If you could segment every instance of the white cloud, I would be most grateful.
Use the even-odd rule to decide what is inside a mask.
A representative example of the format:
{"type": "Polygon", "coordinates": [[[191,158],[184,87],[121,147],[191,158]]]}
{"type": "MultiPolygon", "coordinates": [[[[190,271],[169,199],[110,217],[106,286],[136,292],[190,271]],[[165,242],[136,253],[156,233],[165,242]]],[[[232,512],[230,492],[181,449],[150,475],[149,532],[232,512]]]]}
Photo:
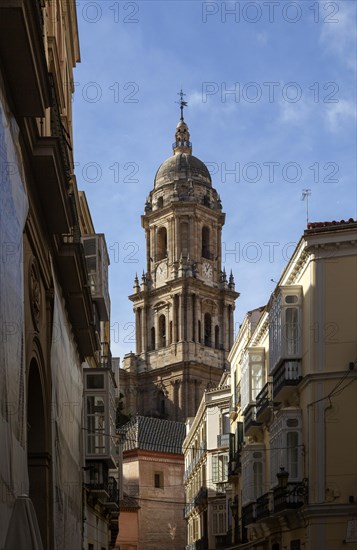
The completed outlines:
{"type": "Polygon", "coordinates": [[[281,100],[280,105],[280,111],[279,122],[282,123],[292,124],[299,125],[304,125],[310,113],[310,108],[309,104],[305,101],[300,100],[294,103],[285,100],[281,100]]]}
{"type": "Polygon", "coordinates": [[[328,104],[326,108],[326,123],[328,128],[331,132],[336,133],[340,131],[344,127],[347,122],[355,121],[357,117],[356,114],[356,105],[352,101],[344,100],[340,100],[338,103],[328,104]]]}
{"type": "Polygon", "coordinates": [[[356,68],[356,2],[344,0],[344,1],[327,3],[320,0],[320,12],[322,23],[320,38],[320,42],[324,47],[327,52],[337,57],[349,68],[355,70],[356,68]],[[330,12],[334,7],[339,9],[334,13],[330,12]]]}

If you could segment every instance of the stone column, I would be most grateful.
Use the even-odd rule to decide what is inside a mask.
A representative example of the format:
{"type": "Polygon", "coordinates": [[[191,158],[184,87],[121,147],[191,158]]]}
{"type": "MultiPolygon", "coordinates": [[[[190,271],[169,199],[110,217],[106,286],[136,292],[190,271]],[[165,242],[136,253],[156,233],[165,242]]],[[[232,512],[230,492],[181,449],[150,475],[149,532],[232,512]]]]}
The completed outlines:
{"type": "Polygon", "coordinates": [[[193,330],[192,329],[192,295],[189,291],[186,296],[187,302],[187,313],[186,311],[187,318],[186,325],[187,329],[187,333],[186,338],[187,336],[187,341],[192,341],[193,330]]]}
{"type": "Polygon", "coordinates": [[[135,310],[135,319],[136,339],[136,354],[140,354],[142,350],[142,336],[141,329],[142,331],[141,322],[142,310],[139,308],[135,310]]]}
{"type": "Polygon", "coordinates": [[[141,317],[142,329],[141,327],[142,346],[142,351],[146,352],[147,350],[148,339],[147,330],[147,308],[144,304],[142,311],[141,317]]]}

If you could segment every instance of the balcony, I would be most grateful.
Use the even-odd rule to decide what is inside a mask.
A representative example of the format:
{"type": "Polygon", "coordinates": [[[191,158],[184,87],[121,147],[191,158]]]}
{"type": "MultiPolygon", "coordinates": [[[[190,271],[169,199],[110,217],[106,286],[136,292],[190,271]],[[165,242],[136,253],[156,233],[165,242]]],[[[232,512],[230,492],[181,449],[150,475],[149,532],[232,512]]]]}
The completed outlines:
{"type": "Polygon", "coordinates": [[[109,259],[104,236],[103,234],[82,236],[90,287],[93,300],[97,303],[100,316],[102,321],[109,320],[110,310],[110,300],[108,288],[108,271],[109,259]]]}
{"type": "Polygon", "coordinates": [[[270,416],[270,408],[272,405],[272,382],[267,382],[261,391],[256,398],[256,420],[263,423],[267,421],[270,416]]]}
{"type": "Polygon", "coordinates": [[[267,493],[257,499],[256,504],[256,520],[259,520],[270,516],[271,513],[270,508],[270,495],[271,494],[267,493]]]}
{"type": "Polygon", "coordinates": [[[286,361],[281,364],[275,372],[273,376],[273,399],[280,401],[288,401],[291,396],[296,391],[296,387],[300,382],[302,378],[301,373],[301,363],[298,359],[297,361],[286,361]]]}
{"type": "Polygon", "coordinates": [[[94,495],[103,503],[107,502],[109,496],[108,489],[108,483],[95,483],[92,482],[85,484],[86,488],[94,495]]]}
{"type": "Polygon", "coordinates": [[[217,435],[217,448],[220,449],[225,449],[230,447],[230,442],[232,438],[232,435],[234,438],[234,434],[228,433],[224,434],[217,435]]]}
{"type": "Polygon", "coordinates": [[[101,368],[105,368],[111,370],[112,370],[112,355],[109,342],[102,342],[101,345],[100,364],[101,368]]]}
{"type": "Polygon", "coordinates": [[[203,537],[200,539],[196,540],[196,541],[185,546],[185,550],[207,550],[208,548],[208,539],[207,537],[203,537]]]}
{"type": "Polygon", "coordinates": [[[308,502],[308,483],[307,479],[304,479],[300,482],[294,482],[288,483],[286,487],[277,486],[273,490],[274,514],[289,510],[294,510],[301,507],[308,502]]]}
{"type": "Polygon", "coordinates": [[[233,455],[231,460],[229,461],[228,466],[228,478],[236,478],[241,470],[241,456],[240,451],[236,451],[233,455]]]}
{"type": "Polygon", "coordinates": [[[254,405],[250,404],[244,413],[244,434],[247,436],[254,436],[260,431],[261,423],[256,421],[256,405],[254,405]]]}
{"type": "Polygon", "coordinates": [[[194,508],[194,504],[193,499],[192,501],[186,504],[184,510],[184,518],[187,519],[193,510],[194,508]]]}
{"type": "Polygon", "coordinates": [[[206,505],[207,504],[207,500],[208,492],[207,487],[201,487],[197,494],[195,496],[193,500],[193,503],[194,507],[201,507],[206,505]]]}
{"type": "Polygon", "coordinates": [[[197,450],[196,448],[196,453],[192,460],[192,461],[188,466],[184,473],[184,481],[188,481],[187,480],[190,476],[201,459],[204,455],[206,451],[207,446],[206,441],[202,441],[199,448],[197,450]]]}
{"type": "Polygon", "coordinates": [[[57,247],[57,264],[68,311],[76,339],[80,349],[81,357],[89,356],[93,356],[97,349],[98,343],[94,323],[94,316],[93,305],[89,289],[87,283],[87,276],[85,262],[82,245],[76,239],[74,235],[63,235],[55,239],[57,247]]]}
{"type": "Polygon", "coordinates": [[[250,503],[242,508],[242,525],[243,529],[250,525],[250,524],[255,523],[256,511],[256,504],[254,503],[250,503]]]}
{"type": "Polygon", "coordinates": [[[119,498],[117,481],[113,476],[109,476],[108,481],[108,499],[106,505],[109,508],[113,510],[117,510],[119,507],[119,498]]]}
{"type": "Polygon", "coordinates": [[[0,44],[2,68],[4,72],[4,78],[10,93],[16,115],[29,117],[34,116],[43,117],[46,108],[50,102],[50,94],[47,65],[42,32],[43,27],[42,8],[38,0],[2,0],[0,4],[0,44]]]}

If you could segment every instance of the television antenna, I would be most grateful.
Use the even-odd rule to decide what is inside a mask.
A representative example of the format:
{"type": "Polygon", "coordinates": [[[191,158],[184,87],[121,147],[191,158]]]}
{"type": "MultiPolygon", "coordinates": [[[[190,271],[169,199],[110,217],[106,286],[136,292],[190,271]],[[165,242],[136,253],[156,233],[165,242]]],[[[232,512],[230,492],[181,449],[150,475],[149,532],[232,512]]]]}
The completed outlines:
{"type": "Polygon", "coordinates": [[[301,202],[302,200],[303,202],[306,198],[306,227],[308,227],[309,219],[309,198],[311,195],[311,189],[303,189],[302,192],[301,202]]]}

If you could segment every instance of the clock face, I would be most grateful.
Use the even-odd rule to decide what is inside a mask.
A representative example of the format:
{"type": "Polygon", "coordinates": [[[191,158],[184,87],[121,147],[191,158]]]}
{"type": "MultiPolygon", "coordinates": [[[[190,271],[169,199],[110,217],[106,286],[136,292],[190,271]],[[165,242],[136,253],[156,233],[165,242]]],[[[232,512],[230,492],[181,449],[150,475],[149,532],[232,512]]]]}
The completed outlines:
{"type": "Polygon", "coordinates": [[[167,267],[166,263],[160,263],[157,268],[156,271],[156,280],[159,282],[161,282],[165,280],[167,276],[167,267]]]}
{"type": "Polygon", "coordinates": [[[202,274],[205,279],[207,279],[211,280],[213,276],[213,270],[212,266],[208,262],[204,262],[202,268],[202,274]]]}

